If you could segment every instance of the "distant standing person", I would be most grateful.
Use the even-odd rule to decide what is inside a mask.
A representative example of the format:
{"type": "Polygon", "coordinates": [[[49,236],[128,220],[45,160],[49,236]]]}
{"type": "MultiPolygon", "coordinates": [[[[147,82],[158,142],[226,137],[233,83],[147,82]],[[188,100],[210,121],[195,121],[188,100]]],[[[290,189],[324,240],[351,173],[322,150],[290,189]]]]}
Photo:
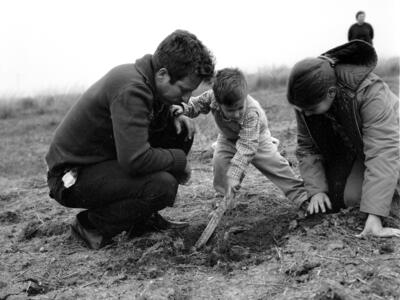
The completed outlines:
{"type": "Polygon", "coordinates": [[[356,18],[357,22],[351,26],[348,32],[348,41],[355,40],[355,39],[362,40],[363,40],[371,44],[373,43],[374,33],[373,28],[369,23],[365,22],[365,17],[366,15],[364,11],[358,11],[356,14],[356,18]]]}

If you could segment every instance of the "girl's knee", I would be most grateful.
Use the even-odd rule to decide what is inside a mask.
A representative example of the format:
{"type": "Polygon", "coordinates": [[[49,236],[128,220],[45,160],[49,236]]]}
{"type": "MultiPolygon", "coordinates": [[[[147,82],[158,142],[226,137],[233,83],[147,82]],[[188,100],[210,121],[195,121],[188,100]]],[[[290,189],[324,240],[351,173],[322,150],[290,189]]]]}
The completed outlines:
{"type": "Polygon", "coordinates": [[[354,188],[349,188],[347,186],[344,192],[344,203],[346,207],[355,207],[360,205],[361,197],[361,192],[354,188]]]}

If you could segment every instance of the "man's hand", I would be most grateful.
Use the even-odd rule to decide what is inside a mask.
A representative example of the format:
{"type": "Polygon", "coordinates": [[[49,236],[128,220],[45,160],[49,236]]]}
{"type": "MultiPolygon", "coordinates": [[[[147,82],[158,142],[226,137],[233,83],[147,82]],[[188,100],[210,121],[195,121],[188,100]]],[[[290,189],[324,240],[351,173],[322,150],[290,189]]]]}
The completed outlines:
{"type": "Polygon", "coordinates": [[[382,226],[381,218],[377,215],[369,214],[365,224],[364,230],[356,237],[362,237],[370,235],[370,236],[383,237],[400,237],[400,229],[385,227],[382,226]]]}
{"type": "Polygon", "coordinates": [[[186,128],[188,133],[187,136],[188,139],[193,139],[193,137],[196,131],[195,125],[193,120],[184,115],[180,115],[174,119],[174,124],[178,135],[179,134],[182,132],[182,123],[186,128]]]}
{"type": "Polygon", "coordinates": [[[185,170],[177,176],[179,184],[184,185],[188,183],[191,177],[191,167],[188,161],[186,164],[185,170]]]}
{"type": "Polygon", "coordinates": [[[320,212],[325,213],[326,211],[326,207],[330,209],[332,208],[332,206],[329,198],[327,194],[323,193],[318,193],[311,197],[310,201],[308,205],[307,212],[309,214],[319,213],[320,212]]]}

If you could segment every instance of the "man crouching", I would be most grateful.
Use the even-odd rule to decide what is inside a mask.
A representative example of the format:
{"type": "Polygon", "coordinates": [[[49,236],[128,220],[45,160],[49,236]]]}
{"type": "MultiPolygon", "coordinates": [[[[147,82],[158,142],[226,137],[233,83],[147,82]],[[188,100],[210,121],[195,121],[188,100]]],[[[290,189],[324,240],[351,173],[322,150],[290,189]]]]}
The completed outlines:
{"type": "MultiPolygon", "coordinates": [[[[210,80],[214,73],[214,61],[210,52],[193,34],[178,29],[163,40],[153,55],[148,54],[133,63],[115,67],[88,89],[71,109],[56,130],[55,134],[46,157],[48,168],[48,185],[50,189],[50,196],[66,207],[87,209],[78,214],[72,226],[73,232],[79,237],[92,249],[98,249],[109,243],[112,237],[123,231],[139,235],[147,222],[161,229],[180,224],[165,220],[158,214],[159,210],[173,205],[179,184],[185,182],[190,175],[190,168],[186,158],[193,141],[187,138],[188,130],[177,133],[175,127],[175,121],[170,112],[170,105],[187,102],[191,95],[201,82],[210,80]]],[[[188,125],[189,121],[182,116],[178,120],[188,125]]]]}

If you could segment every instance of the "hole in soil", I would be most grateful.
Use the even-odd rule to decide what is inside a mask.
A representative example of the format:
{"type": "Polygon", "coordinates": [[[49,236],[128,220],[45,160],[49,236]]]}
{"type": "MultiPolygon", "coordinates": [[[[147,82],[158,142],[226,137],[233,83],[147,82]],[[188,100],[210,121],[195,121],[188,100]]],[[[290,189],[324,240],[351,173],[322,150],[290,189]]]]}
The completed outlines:
{"type": "MultiPolygon", "coordinates": [[[[229,243],[229,244],[248,248],[252,252],[262,252],[276,245],[281,243],[280,239],[288,232],[289,224],[295,217],[292,213],[286,213],[286,214],[267,216],[253,220],[246,218],[227,219],[227,220],[219,225],[214,234],[208,242],[205,248],[219,246],[220,241],[222,240],[229,243]]],[[[206,226],[206,224],[193,224],[184,230],[176,233],[184,240],[185,249],[189,250],[193,247],[206,226]]]]}
{"type": "Polygon", "coordinates": [[[6,211],[2,213],[0,213],[0,223],[7,224],[13,224],[18,223],[21,219],[20,215],[15,212],[11,211],[6,211]]]}
{"type": "Polygon", "coordinates": [[[282,239],[288,231],[290,221],[294,220],[295,214],[286,212],[282,214],[268,215],[261,218],[237,217],[228,216],[217,228],[215,233],[204,247],[200,250],[198,255],[191,255],[191,250],[205,228],[207,224],[193,224],[182,231],[175,231],[174,236],[182,239],[184,244],[184,253],[177,258],[176,263],[189,264],[199,264],[199,255],[202,255],[206,265],[213,266],[220,261],[229,262],[237,262],[254,258],[259,262],[259,257],[257,254],[264,253],[275,246],[281,246],[284,242],[282,239]]]}

